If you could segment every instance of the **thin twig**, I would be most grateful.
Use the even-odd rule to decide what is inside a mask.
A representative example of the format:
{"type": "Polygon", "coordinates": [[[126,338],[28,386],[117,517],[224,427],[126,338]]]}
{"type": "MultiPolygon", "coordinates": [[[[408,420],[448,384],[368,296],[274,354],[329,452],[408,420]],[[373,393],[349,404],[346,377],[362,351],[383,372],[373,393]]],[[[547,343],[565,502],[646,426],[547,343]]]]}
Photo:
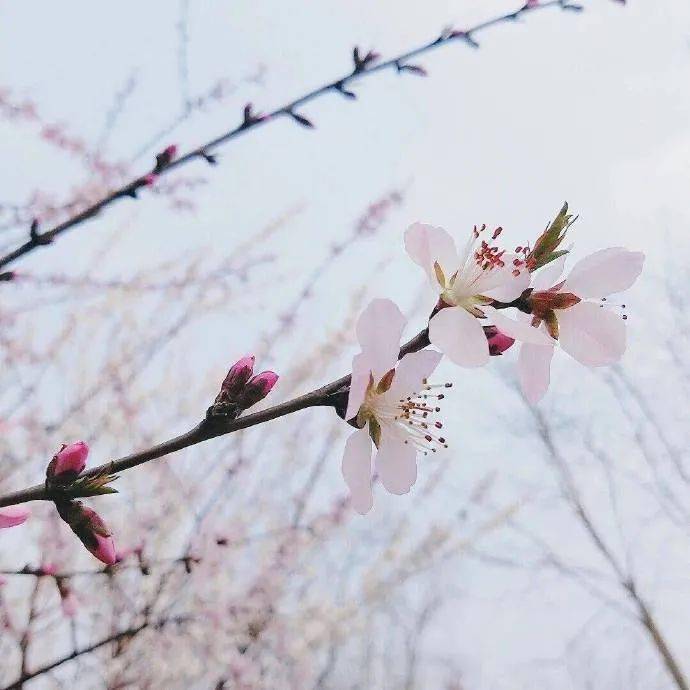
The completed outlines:
{"type": "MultiPolygon", "coordinates": [[[[218,147],[255,129],[281,117],[287,117],[305,127],[313,127],[312,122],[297,112],[298,108],[330,92],[338,93],[352,100],[356,95],[346,87],[354,82],[384,70],[391,69],[401,74],[425,74],[424,70],[415,65],[410,65],[408,61],[451,42],[461,42],[474,48],[479,48],[475,35],[494,26],[518,20],[522,15],[550,8],[580,11],[582,7],[567,0],[550,0],[536,5],[527,4],[516,10],[461,31],[444,31],[435,39],[386,61],[376,62],[372,59],[363,63],[355,63],[354,69],[344,76],[310,91],[264,116],[258,116],[252,113],[251,106],[247,106],[242,122],[232,129],[176,158],[159,168],[155,168],[155,173],[159,177],[194,160],[204,160],[213,165],[218,161],[214,153],[218,147]]],[[[150,183],[145,174],[130,181],[80,212],[49,229],[40,232],[34,227],[27,241],[0,258],[0,268],[7,266],[23,256],[42,246],[48,246],[60,235],[94,217],[119,199],[136,198],[138,190],[150,183]]]]}
{"type": "MultiPolygon", "coordinates": [[[[206,418],[188,432],[150,448],[101,465],[83,473],[82,477],[92,477],[104,474],[117,474],[150,461],[211,439],[264,423],[310,407],[323,406],[335,407],[341,403],[350,383],[351,375],[346,375],[328,384],[301,396],[258,412],[231,420],[211,420],[206,418]]],[[[54,500],[44,483],[12,493],[0,497],[0,507],[40,500],[54,500]]],[[[401,347],[399,358],[409,353],[418,351],[429,345],[428,329],[424,329],[401,347]]]]}

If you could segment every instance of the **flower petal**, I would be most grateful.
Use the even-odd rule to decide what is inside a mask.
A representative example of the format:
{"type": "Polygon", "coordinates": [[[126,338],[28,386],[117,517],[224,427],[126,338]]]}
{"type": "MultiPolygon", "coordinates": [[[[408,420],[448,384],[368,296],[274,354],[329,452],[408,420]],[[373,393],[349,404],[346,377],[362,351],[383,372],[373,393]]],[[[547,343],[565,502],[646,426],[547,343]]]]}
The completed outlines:
{"type": "Polygon", "coordinates": [[[553,339],[541,329],[531,326],[529,319],[521,320],[515,320],[508,317],[495,310],[492,310],[488,315],[498,329],[505,334],[514,339],[523,342],[546,346],[555,344],[553,339]]]}
{"type": "Polygon", "coordinates": [[[434,285],[438,285],[434,270],[434,263],[438,262],[444,271],[448,279],[458,267],[458,255],[454,240],[443,228],[416,222],[408,228],[404,237],[406,251],[412,260],[424,269],[434,285]]]}
{"type": "Polygon", "coordinates": [[[373,299],[359,317],[356,328],[357,337],[363,353],[368,361],[375,378],[379,378],[397,364],[401,335],[406,322],[404,317],[395,303],[388,299],[373,299]]]}
{"type": "Polygon", "coordinates": [[[568,255],[564,255],[547,264],[544,268],[538,270],[533,276],[532,283],[533,290],[547,290],[558,283],[560,278],[563,273],[565,262],[568,255]]]}
{"type": "Polygon", "coordinates": [[[350,435],[346,443],[342,463],[342,471],[344,479],[350,491],[353,508],[360,514],[365,514],[373,507],[373,497],[371,485],[372,473],[371,461],[372,447],[367,429],[361,429],[350,435]]]}
{"type": "Polygon", "coordinates": [[[484,271],[485,277],[478,286],[478,293],[502,302],[510,302],[516,299],[529,287],[530,281],[530,273],[524,268],[520,269],[518,275],[514,275],[515,268],[512,263],[514,256],[505,256],[505,266],[502,268],[495,268],[489,271],[484,271]]]}
{"type": "Polygon", "coordinates": [[[482,366],[489,361],[489,347],[483,330],[478,320],[461,307],[449,307],[443,309],[432,318],[429,324],[429,335],[430,341],[455,363],[461,366],[470,367],[482,366]]]}
{"type": "Polygon", "coordinates": [[[399,362],[391,387],[386,395],[392,398],[398,399],[406,397],[415,392],[420,391],[423,385],[423,380],[428,378],[435,369],[442,358],[442,354],[433,350],[423,350],[418,352],[406,354],[399,362]]]}
{"type": "Polygon", "coordinates": [[[394,436],[384,436],[381,445],[376,456],[375,465],[383,485],[389,493],[400,495],[407,493],[414,484],[417,477],[416,450],[412,443],[406,443],[401,439],[394,436]]]}
{"type": "Polygon", "coordinates": [[[570,308],[558,312],[559,332],[559,342],[565,351],[582,364],[593,367],[610,365],[620,360],[626,348],[626,331],[624,322],[621,317],[609,309],[590,302],[581,302],[570,308]]]}
{"type": "Polygon", "coordinates": [[[600,250],[584,258],[575,264],[567,278],[563,291],[572,292],[581,297],[600,297],[626,290],[632,285],[641,273],[645,257],[643,253],[630,251],[621,247],[614,247],[600,250]]]}
{"type": "Polygon", "coordinates": [[[555,347],[537,345],[526,343],[521,346],[518,358],[518,376],[524,396],[531,404],[535,404],[543,397],[547,390],[550,382],[550,366],[555,347]]]}
{"type": "Polygon", "coordinates": [[[353,357],[352,368],[352,374],[345,420],[350,420],[356,415],[364,401],[367,388],[370,380],[371,366],[367,358],[364,353],[359,353],[353,357]]]}
{"type": "Polygon", "coordinates": [[[22,505],[17,505],[0,509],[0,528],[10,528],[24,523],[30,515],[30,510],[22,505]]]}

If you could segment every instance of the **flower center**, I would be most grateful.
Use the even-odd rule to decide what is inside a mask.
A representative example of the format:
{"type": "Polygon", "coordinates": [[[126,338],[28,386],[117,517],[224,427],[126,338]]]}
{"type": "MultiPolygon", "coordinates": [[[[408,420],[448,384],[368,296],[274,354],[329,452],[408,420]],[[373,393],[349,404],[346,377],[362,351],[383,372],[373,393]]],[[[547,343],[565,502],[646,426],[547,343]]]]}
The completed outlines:
{"type": "Polygon", "coordinates": [[[446,395],[438,390],[452,387],[452,383],[430,384],[424,379],[421,389],[404,398],[396,399],[385,393],[380,393],[373,387],[368,391],[360,412],[369,423],[373,439],[375,435],[374,428],[382,429],[403,439],[405,444],[412,443],[416,449],[426,455],[430,451],[434,453],[440,448],[449,448],[446,439],[439,434],[444,424],[437,418],[441,408],[438,404],[446,395]]]}

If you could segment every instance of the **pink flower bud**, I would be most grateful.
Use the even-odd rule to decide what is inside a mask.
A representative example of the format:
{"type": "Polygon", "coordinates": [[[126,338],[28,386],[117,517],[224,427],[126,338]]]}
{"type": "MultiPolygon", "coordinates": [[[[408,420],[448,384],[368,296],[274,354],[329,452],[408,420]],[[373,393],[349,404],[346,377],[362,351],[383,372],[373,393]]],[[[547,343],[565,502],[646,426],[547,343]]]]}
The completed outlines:
{"type": "Polygon", "coordinates": [[[158,175],[154,173],[149,173],[147,174],[141,178],[145,186],[153,186],[156,182],[158,178],[158,175]]]}
{"type": "Polygon", "coordinates": [[[88,445],[83,441],[78,441],[69,445],[65,446],[55,455],[48,468],[47,474],[50,479],[56,479],[72,481],[77,478],[85,468],[89,451],[88,445]]]}
{"type": "Polygon", "coordinates": [[[116,551],[110,531],[100,516],[93,510],[87,507],[80,506],[81,514],[81,518],[79,526],[82,529],[77,533],[87,549],[98,559],[107,565],[113,565],[116,561],[116,551]]]}
{"type": "Polygon", "coordinates": [[[255,359],[254,355],[247,355],[236,362],[230,369],[221,386],[221,390],[230,398],[233,399],[237,397],[245,386],[252,376],[255,359]]]}
{"type": "Polygon", "coordinates": [[[493,356],[499,356],[514,344],[515,340],[500,331],[494,326],[485,326],[484,329],[486,338],[488,342],[490,355],[493,356]]]}
{"type": "Polygon", "coordinates": [[[238,404],[242,409],[246,409],[254,405],[267,396],[275,385],[279,378],[277,374],[271,371],[264,371],[251,378],[245,386],[238,400],[238,404]]]}
{"type": "Polygon", "coordinates": [[[111,536],[105,537],[94,532],[93,536],[96,542],[94,546],[92,546],[85,544],[88,550],[100,561],[109,566],[115,564],[117,561],[115,545],[111,536]]]}
{"type": "Polygon", "coordinates": [[[79,501],[56,501],[55,504],[60,516],[70,527],[90,553],[107,565],[113,565],[116,561],[116,552],[109,528],[98,514],[90,508],[86,507],[79,501]]]}
{"type": "Polygon", "coordinates": [[[17,505],[4,508],[0,508],[0,528],[10,528],[24,523],[30,515],[30,510],[22,505],[17,505]]]}
{"type": "Polygon", "coordinates": [[[176,157],[177,153],[177,145],[173,144],[166,147],[162,152],[165,157],[170,161],[176,157]]]}
{"type": "Polygon", "coordinates": [[[52,563],[43,563],[38,569],[42,575],[47,576],[51,576],[57,574],[57,566],[52,563]]]}

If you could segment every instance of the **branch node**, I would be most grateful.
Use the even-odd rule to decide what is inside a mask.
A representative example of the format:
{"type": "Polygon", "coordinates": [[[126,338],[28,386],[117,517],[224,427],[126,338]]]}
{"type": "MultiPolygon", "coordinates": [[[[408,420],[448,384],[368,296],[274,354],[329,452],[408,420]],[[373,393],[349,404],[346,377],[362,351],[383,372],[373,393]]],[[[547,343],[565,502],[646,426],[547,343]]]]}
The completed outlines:
{"type": "Polygon", "coordinates": [[[304,127],[309,128],[314,128],[315,126],[311,120],[300,114],[291,109],[286,109],[284,112],[294,119],[297,123],[304,127]]]}
{"type": "Polygon", "coordinates": [[[364,55],[362,57],[359,47],[355,46],[352,53],[354,66],[353,74],[356,74],[365,71],[369,66],[380,58],[380,54],[374,51],[370,50],[364,55]]]}
{"type": "Polygon", "coordinates": [[[41,234],[39,231],[39,223],[38,219],[34,218],[31,224],[30,229],[30,239],[33,244],[39,246],[44,246],[49,244],[53,241],[49,234],[45,233],[41,234]]]}
{"type": "Polygon", "coordinates": [[[342,94],[344,96],[349,99],[356,99],[357,97],[355,93],[345,88],[345,82],[346,81],[342,80],[335,83],[334,86],[335,90],[342,94]]]}

